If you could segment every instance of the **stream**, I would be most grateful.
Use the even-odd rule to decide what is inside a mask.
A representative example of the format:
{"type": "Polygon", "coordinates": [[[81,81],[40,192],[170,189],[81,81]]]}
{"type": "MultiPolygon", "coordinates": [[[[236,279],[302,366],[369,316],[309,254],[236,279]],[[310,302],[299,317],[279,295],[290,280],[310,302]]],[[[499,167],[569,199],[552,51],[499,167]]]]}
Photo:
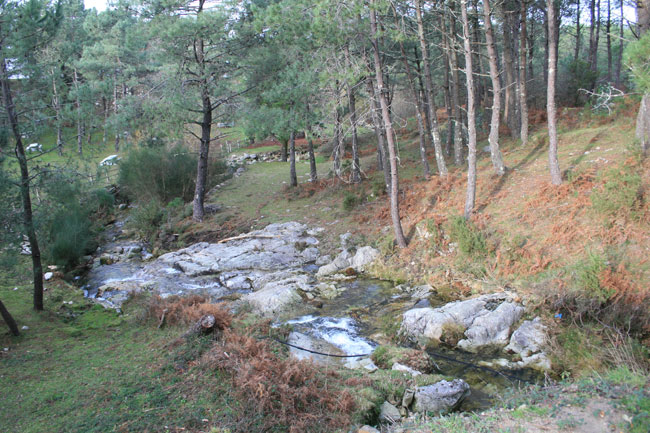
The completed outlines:
{"type": "MultiPolygon", "coordinates": [[[[124,221],[117,221],[105,234],[106,242],[97,252],[92,267],[80,282],[84,295],[109,308],[119,309],[131,291],[148,290],[163,296],[201,294],[214,301],[236,299],[234,306],[246,300],[263,315],[273,319],[276,327],[287,323],[296,332],[306,335],[346,355],[370,354],[378,345],[389,341],[384,335],[391,319],[414,307],[417,301],[407,292],[399,290],[391,283],[361,276],[324,279],[316,276],[319,267],[314,263],[322,259],[317,249],[319,230],[311,230],[298,223],[273,224],[258,232],[253,232],[250,238],[219,244],[198,244],[154,259],[144,246],[127,238],[122,232],[124,221]]],[[[537,371],[525,368],[504,371],[505,376],[493,370],[472,366],[492,355],[480,352],[475,354],[442,347],[428,350],[443,375],[463,379],[471,385],[472,395],[464,401],[460,410],[479,410],[491,406],[494,398],[506,388],[519,385],[518,381],[537,381],[540,377],[537,371]]],[[[433,305],[436,299],[429,296],[429,300],[433,305]]]]}

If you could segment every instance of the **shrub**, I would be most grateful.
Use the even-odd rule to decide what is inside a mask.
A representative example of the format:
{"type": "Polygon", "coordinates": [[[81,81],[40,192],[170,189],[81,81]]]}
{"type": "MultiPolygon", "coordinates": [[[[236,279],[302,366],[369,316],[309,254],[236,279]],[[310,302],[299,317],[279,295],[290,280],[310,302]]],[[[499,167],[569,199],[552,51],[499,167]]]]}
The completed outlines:
{"type": "Polygon", "coordinates": [[[461,216],[456,216],[451,218],[448,230],[451,240],[457,242],[459,251],[466,256],[484,256],[488,254],[487,244],[484,236],[472,223],[461,216]]]}
{"type": "Polygon", "coordinates": [[[361,203],[361,199],[353,193],[349,191],[346,191],[344,196],[343,203],[342,205],[344,210],[349,211],[350,211],[356,207],[357,205],[361,203]]]}
{"type": "Polygon", "coordinates": [[[153,243],[153,239],[163,221],[164,215],[164,210],[160,202],[154,199],[145,204],[141,204],[131,212],[131,218],[128,223],[128,224],[141,238],[153,243]]]}
{"type": "Polygon", "coordinates": [[[149,300],[146,317],[148,319],[155,319],[158,324],[162,323],[163,319],[165,324],[170,325],[179,325],[188,326],[196,323],[199,319],[205,315],[211,315],[215,317],[215,327],[220,330],[223,330],[230,327],[232,320],[231,314],[226,310],[222,304],[210,303],[206,297],[196,295],[185,297],[172,296],[164,299],[156,295],[149,300]]]}
{"type": "Polygon", "coordinates": [[[179,146],[172,149],[161,147],[154,148],[148,147],[139,147],[130,151],[124,159],[120,162],[118,182],[130,198],[140,202],[156,200],[164,204],[176,197],[181,197],[186,201],[190,201],[193,195],[196,175],[197,158],[189,153],[179,146]]]}
{"type": "Polygon", "coordinates": [[[99,188],[91,191],[88,195],[86,208],[94,213],[99,214],[107,214],[111,212],[114,206],[115,202],[115,197],[108,191],[104,188],[99,188]]]}
{"type": "Polygon", "coordinates": [[[52,259],[55,263],[69,269],[77,265],[80,257],[93,251],[97,245],[92,227],[92,223],[88,216],[88,212],[83,210],[78,206],[71,206],[60,210],[55,213],[50,224],[49,241],[49,252],[52,259]]]}

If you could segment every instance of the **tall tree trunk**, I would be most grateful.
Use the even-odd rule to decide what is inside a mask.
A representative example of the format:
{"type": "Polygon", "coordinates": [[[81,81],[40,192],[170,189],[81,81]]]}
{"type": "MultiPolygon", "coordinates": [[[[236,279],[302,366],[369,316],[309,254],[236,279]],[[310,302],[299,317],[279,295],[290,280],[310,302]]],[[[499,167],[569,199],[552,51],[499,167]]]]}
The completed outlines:
{"type": "Polygon", "coordinates": [[[23,222],[26,234],[30,245],[31,253],[33,276],[33,305],[35,310],[39,311],[43,311],[43,275],[40,250],[34,224],[30,191],[30,179],[26,155],[25,154],[17,116],[11,92],[6,58],[0,58],[2,71],[1,78],[0,76],[3,97],[7,119],[11,128],[15,141],[15,152],[19,165],[21,178],[20,187],[23,210],[23,222]]]}
{"type": "Polygon", "coordinates": [[[84,135],[84,128],[82,120],[81,111],[81,105],[79,91],[78,75],[76,67],[74,68],[73,75],[73,80],[75,88],[75,103],[77,130],[77,151],[79,155],[82,155],[82,147],[84,135]]]}
{"type": "Polygon", "coordinates": [[[493,94],[489,139],[491,158],[496,173],[500,176],[505,173],[505,168],[499,146],[499,128],[501,100],[501,89],[498,66],[497,62],[498,56],[492,28],[491,15],[491,6],[489,0],[484,0],[484,6],[483,8],[487,49],[488,55],[493,94]]]}
{"type": "Polygon", "coordinates": [[[342,160],[344,157],[344,137],[342,136],[341,113],[340,88],[338,80],[337,79],[335,88],[336,96],[335,118],[335,122],[334,153],[334,172],[336,176],[340,178],[341,174],[341,168],[342,160]]]}
{"type": "Polygon", "coordinates": [[[424,34],[424,30],[421,7],[422,7],[422,0],[416,0],[416,11],[418,30],[418,36],[420,43],[420,47],[422,54],[423,71],[426,90],[425,94],[429,112],[429,120],[438,171],[440,176],[447,176],[448,173],[442,150],[442,146],[440,137],[435,102],[433,94],[433,88],[429,63],[427,44],[424,34]]]}
{"type": "MultiPolygon", "coordinates": [[[[641,148],[644,153],[648,153],[650,150],[650,93],[645,93],[642,99],[637,119],[636,128],[636,137],[640,142],[641,148]]],[[[648,2],[646,1],[637,0],[636,7],[637,19],[637,23],[639,30],[639,37],[644,36],[650,29],[650,8],[648,2]]]]}
{"type": "Polygon", "coordinates": [[[551,178],[551,182],[555,185],[560,185],[562,181],[558,158],[558,144],[556,120],[556,109],[555,94],[558,35],[555,23],[556,22],[554,0],[547,0],[548,39],[549,64],[547,94],[547,110],[549,141],[549,165],[551,178]]]}
{"type": "Polygon", "coordinates": [[[307,128],[307,133],[308,149],[310,168],[310,181],[315,183],[318,179],[317,172],[317,168],[315,158],[313,142],[313,138],[312,127],[310,123],[307,128]]]}
{"type": "Polygon", "coordinates": [[[54,68],[51,69],[52,80],[53,96],[52,101],[55,112],[55,116],[57,137],[57,152],[60,156],[63,155],[63,148],[64,144],[62,130],[62,124],[63,120],[62,117],[61,106],[59,96],[56,84],[56,72],[54,68]]]}
{"type": "Polygon", "coordinates": [[[288,141],[284,139],[281,142],[281,162],[287,162],[288,160],[288,141]]]}
{"type": "Polygon", "coordinates": [[[593,75],[589,90],[593,91],[596,85],[598,68],[597,69],[598,58],[597,54],[598,50],[600,29],[600,0],[591,0],[591,18],[590,41],[589,63],[590,69],[593,75]]]}
{"type": "Polygon", "coordinates": [[[0,315],[4,321],[7,325],[12,335],[16,336],[20,335],[17,324],[16,323],[12,316],[4,305],[0,299],[0,315]]]}
{"type": "Polygon", "coordinates": [[[402,228],[399,211],[399,189],[396,147],[394,139],[394,133],[390,116],[388,105],[385,94],[386,90],[384,84],[382,69],[379,53],[379,49],[377,37],[377,26],[375,8],[375,0],[371,0],[370,8],[371,43],[372,45],[376,79],[378,90],[378,95],[384,124],[386,128],[386,132],[391,173],[390,204],[391,216],[397,245],[401,248],[405,248],[407,244],[402,228]]]}
{"type": "Polygon", "coordinates": [[[536,21],[532,18],[529,22],[530,26],[530,31],[528,31],[528,79],[532,81],[534,80],[534,53],[535,31],[534,26],[536,21]]]}
{"type": "Polygon", "coordinates": [[[450,28],[449,32],[450,56],[451,61],[450,68],[452,72],[451,76],[452,80],[452,98],[453,118],[454,140],[454,163],[459,166],[463,164],[463,149],[462,124],[462,118],[460,98],[460,85],[457,49],[456,42],[456,28],[455,11],[451,10],[449,15],[450,17],[450,28]]]}
{"type": "Polygon", "coordinates": [[[357,127],[356,104],[354,89],[348,83],[348,102],[350,114],[350,120],[352,131],[352,162],[351,183],[357,183],[361,181],[361,174],[359,156],[357,127]]]}
{"type": "Polygon", "coordinates": [[[479,74],[475,77],[476,81],[475,90],[475,106],[480,107],[482,106],[483,99],[485,91],[483,81],[484,72],[482,56],[480,55],[482,42],[479,31],[479,10],[478,8],[479,0],[474,0],[471,2],[473,9],[473,19],[471,20],[472,40],[472,46],[473,64],[479,74]]]}
{"type": "Polygon", "coordinates": [[[468,167],[466,199],[464,211],[464,215],[465,219],[469,219],[474,209],[476,190],[476,111],[474,97],[474,89],[473,68],[469,24],[467,10],[467,0],[461,0],[461,13],[463,28],[463,33],[465,56],[465,71],[467,84],[467,88],[468,144],[468,167]]]}
{"type": "Polygon", "coordinates": [[[120,138],[120,130],[117,119],[118,113],[118,96],[117,73],[115,70],[114,75],[115,82],[113,88],[113,92],[114,114],[116,119],[114,128],[115,126],[114,146],[115,152],[119,152],[120,138]]]}
{"type": "Polygon", "coordinates": [[[619,39],[619,54],[617,60],[615,71],[615,84],[617,88],[621,88],[621,74],[623,55],[624,31],[624,4],[623,0],[620,0],[620,16],[619,39]]]}
{"type": "Polygon", "coordinates": [[[373,124],[374,131],[377,139],[377,155],[378,169],[383,171],[385,187],[387,192],[390,192],[391,181],[390,174],[390,167],[388,162],[387,153],[385,129],[384,125],[379,114],[381,110],[373,81],[369,76],[366,80],[367,89],[370,100],[370,112],[373,124]]]}
{"type": "Polygon", "coordinates": [[[610,33],[611,29],[611,0],[607,0],[607,10],[606,33],[607,54],[608,64],[608,70],[607,79],[608,83],[611,83],[613,75],[612,47],[611,46],[611,37],[610,33]]]}
{"type": "Polygon", "coordinates": [[[298,183],[297,181],[296,166],[295,143],[295,131],[291,131],[289,140],[290,166],[290,186],[297,187],[298,183]]]}
{"type": "Polygon", "coordinates": [[[526,25],[527,21],[526,19],[527,11],[526,0],[520,0],[521,6],[521,11],[520,15],[521,19],[520,40],[520,65],[519,69],[520,79],[520,90],[519,94],[520,98],[520,107],[521,123],[520,137],[522,141],[522,145],[525,146],[528,144],[528,114],[527,91],[526,55],[527,30],[526,25]]]}
{"type": "MultiPolygon", "coordinates": [[[[399,43],[402,62],[404,66],[410,91],[416,106],[416,119],[418,128],[419,138],[420,155],[424,178],[428,179],[430,175],[430,169],[427,158],[426,151],[424,119],[424,107],[414,80],[405,50],[403,41],[400,39],[399,43]]],[[[399,24],[397,21],[397,13],[395,18],[397,26],[399,24]]]]}
{"type": "Polygon", "coordinates": [[[444,14],[440,14],[439,20],[441,31],[443,59],[444,83],[445,106],[447,115],[447,131],[445,147],[445,154],[450,157],[453,142],[452,129],[452,109],[451,92],[450,69],[449,67],[450,63],[449,42],[447,34],[446,25],[444,14]]]}
{"type": "Polygon", "coordinates": [[[505,77],[504,119],[511,133],[512,139],[517,139],[519,135],[519,120],[517,116],[516,80],[515,73],[514,46],[514,15],[512,10],[508,10],[504,4],[502,7],[504,19],[503,24],[503,36],[504,46],[503,53],[505,77]]]}
{"type": "MultiPolygon", "coordinates": [[[[202,106],[201,133],[199,156],[197,163],[197,174],[193,206],[193,219],[196,221],[203,221],[205,211],[204,208],[204,203],[207,186],[207,178],[209,150],[211,139],[211,132],[213,108],[209,92],[208,77],[205,70],[205,60],[204,41],[201,37],[194,41],[195,56],[200,72],[200,86],[202,106]]],[[[202,13],[203,7],[205,0],[199,0],[199,6],[197,15],[202,13]]]]}
{"type": "Polygon", "coordinates": [[[580,23],[581,5],[581,0],[576,0],[576,41],[574,53],[574,64],[578,61],[580,53],[581,41],[581,27],[580,23]]]}

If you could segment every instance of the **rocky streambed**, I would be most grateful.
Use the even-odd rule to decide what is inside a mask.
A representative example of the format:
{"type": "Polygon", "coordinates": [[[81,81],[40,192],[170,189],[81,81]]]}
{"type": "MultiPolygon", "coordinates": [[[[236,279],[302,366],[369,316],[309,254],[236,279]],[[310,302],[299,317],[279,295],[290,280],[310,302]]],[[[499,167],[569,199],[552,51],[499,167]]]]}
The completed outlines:
{"type": "MultiPolygon", "coordinates": [[[[364,368],[370,375],[377,367],[368,356],[380,345],[388,342],[387,329],[398,330],[406,345],[427,347],[440,373],[454,380],[430,389],[415,388],[411,397],[405,395],[400,410],[416,410],[428,401],[441,403],[430,394],[451,394],[446,410],[460,406],[465,409],[487,407],[491,397],[518,379],[535,381],[539,372],[551,367],[544,351],[547,331],[539,319],[527,320],[525,309],[514,294],[503,292],[447,303],[437,299],[435,288],[428,286],[410,287],[370,278],[362,274],[381,253],[369,246],[354,248],[348,245],[348,237],[343,237],[340,251],[334,258],[320,253],[320,239],[323,229],[311,228],[296,222],[276,224],[218,243],[200,243],[154,258],[143,246],[121,236],[120,223],[109,233],[111,238],[95,258],[84,287],[88,295],[106,307],[118,309],[133,291],[150,291],[162,297],[200,294],[216,302],[228,300],[234,309],[249,309],[262,316],[273,319],[276,326],[289,325],[292,329],[288,341],[292,355],[298,358],[310,358],[316,362],[341,364],[351,368],[364,368]]],[[[383,368],[391,368],[416,377],[420,372],[406,365],[395,362],[383,368]]]]}

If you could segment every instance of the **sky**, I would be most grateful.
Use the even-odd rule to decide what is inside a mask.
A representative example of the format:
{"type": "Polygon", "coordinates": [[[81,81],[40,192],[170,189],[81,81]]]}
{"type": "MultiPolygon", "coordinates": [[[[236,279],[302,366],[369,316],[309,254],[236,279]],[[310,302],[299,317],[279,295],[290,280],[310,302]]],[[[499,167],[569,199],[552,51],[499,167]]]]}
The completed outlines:
{"type": "Polygon", "coordinates": [[[84,0],[85,7],[88,9],[92,8],[96,8],[98,11],[102,11],[106,9],[106,6],[107,0],[84,0]]]}

